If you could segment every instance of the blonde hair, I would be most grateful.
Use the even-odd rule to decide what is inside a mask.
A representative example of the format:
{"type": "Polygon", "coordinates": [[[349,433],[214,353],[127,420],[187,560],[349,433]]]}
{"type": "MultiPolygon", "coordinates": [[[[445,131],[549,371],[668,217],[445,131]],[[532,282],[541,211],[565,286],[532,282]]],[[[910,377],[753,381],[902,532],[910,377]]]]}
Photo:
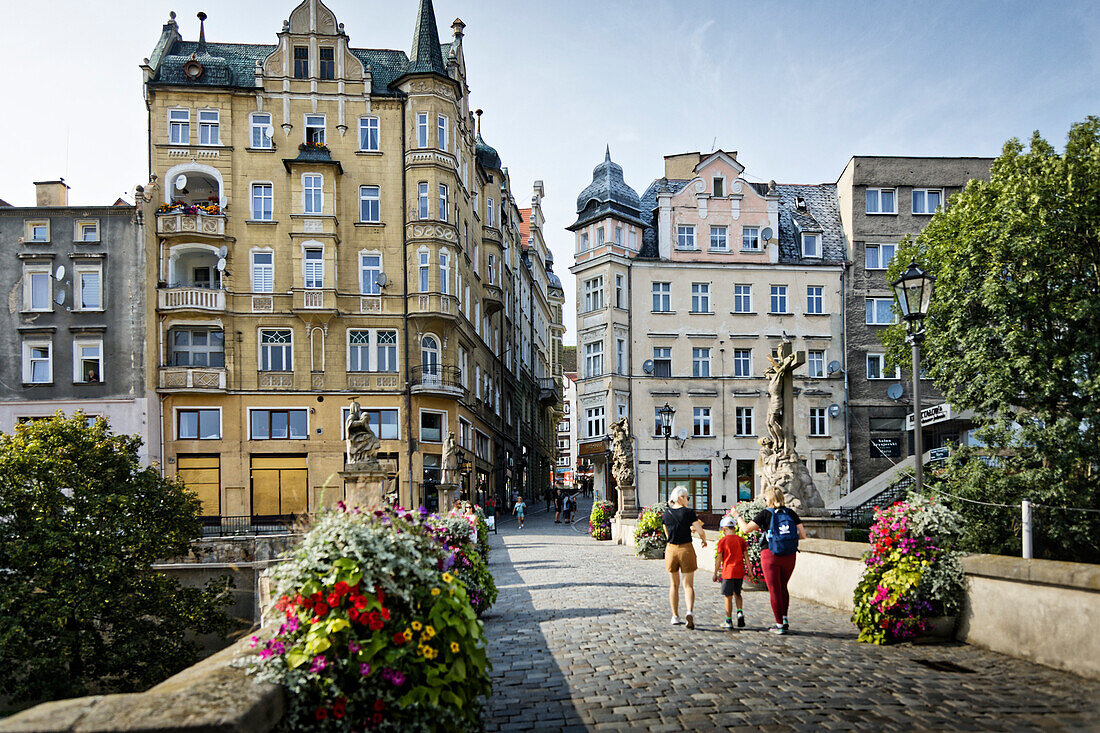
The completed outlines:
{"type": "Polygon", "coordinates": [[[767,506],[774,508],[778,508],[785,507],[785,496],[783,490],[772,487],[774,488],[768,490],[766,496],[767,506]]]}

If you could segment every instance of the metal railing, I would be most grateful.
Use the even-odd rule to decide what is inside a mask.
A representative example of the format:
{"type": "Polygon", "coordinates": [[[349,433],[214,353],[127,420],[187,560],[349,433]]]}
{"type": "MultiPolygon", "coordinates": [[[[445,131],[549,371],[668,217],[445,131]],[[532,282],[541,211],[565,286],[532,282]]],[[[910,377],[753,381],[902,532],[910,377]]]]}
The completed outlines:
{"type": "Polygon", "coordinates": [[[245,516],[203,517],[201,521],[202,527],[202,538],[219,537],[244,536],[266,534],[285,534],[290,532],[296,519],[293,515],[279,516],[245,516]]]}
{"type": "Polygon", "coordinates": [[[411,383],[414,387],[418,387],[430,389],[438,389],[446,391],[464,390],[465,388],[462,382],[462,373],[459,367],[447,365],[419,365],[412,368],[411,383]]]}
{"type": "MultiPolygon", "coordinates": [[[[868,529],[874,522],[874,508],[885,508],[905,499],[912,489],[916,482],[914,474],[907,473],[902,475],[892,484],[880,493],[858,506],[834,511],[832,515],[847,521],[849,528],[868,529]]],[[[933,467],[943,463],[943,458],[926,461],[924,466],[933,467]]],[[[926,474],[926,487],[928,483],[927,479],[932,478],[931,474],[926,474]]]]}

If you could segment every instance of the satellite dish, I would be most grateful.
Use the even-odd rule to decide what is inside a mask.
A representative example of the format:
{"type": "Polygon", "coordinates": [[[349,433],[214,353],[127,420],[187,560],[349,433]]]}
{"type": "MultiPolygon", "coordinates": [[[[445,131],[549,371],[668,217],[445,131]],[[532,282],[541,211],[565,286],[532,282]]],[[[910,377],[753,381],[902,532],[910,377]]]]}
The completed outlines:
{"type": "Polygon", "coordinates": [[[216,266],[217,271],[222,272],[224,271],[226,265],[226,261],[223,256],[217,261],[216,266]]]}
{"type": "Polygon", "coordinates": [[[376,284],[380,287],[385,287],[388,282],[388,276],[383,272],[379,272],[376,277],[376,284]]]}
{"type": "Polygon", "coordinates": [[[181,174],[175,180],[174,185],[177,190],[182,190],[186,187],[187,183],[187,179],[185,175],[181,174]]]}
{"type": "Polygon", "coordinates": [[[904,390],[902,384],[891,384],[887,390],[887,396],[891,399],[897,401],[902,397],[904,390]]]}
{"type": "Polygon", "coordinates": [[[55,300],[58,305],[63,305],[65,301],[66,295],[65,290],[61,289],[56,293],[55,300]]]}
{"type": "Polygon", "coordinates": [[[263,131],[268,139],[273,139],[275,130],[274,126],[269,124],[265,127],[263,131]]]}
{"type": "Polygon", "coordinates": [[[690,434],[687,428],[682,428],[677,435],[677,439],[681,441],[686,441],[689,437],[690,434]]]}
{"type": "Polygon", "coordinates": [[[762,241],[766,243],[772,239],[773,235],[773,230],[769,227],[765,227],[760,234],[762,241]]]}
{"type": "Polygon", "coordinates": [[[830,362],[827,366],[827,370],[828,374],[833,374],[840,370],[841,366],[839,361],[834,360],[830,362]]]}
{"type": "Polygon", "coordinates": [[[219,252],[219,257],[223,259],[227,257],[228,251],[227,246],[223,245],[219,248],[218,254],[219,252]]]}
{"type": "Polygon", "coordinates": [[[65,274],[65,267],[62,265],[56,268],[54,276],[56,280],[60,281],[64,278],[65,274]]]}
{"type": "Polygon", "coordinates": [[[840,406],[834,403],[829,406],[828,411],[830,416],[835,418],[839,415],[840,411],[840,406]]]}
{"type": "Polygon", "coordinates": [[[652,374],[654,370],[654,362],[651,360],[645,360],[642,366],[643,372],[647,374],[652,374]]]}

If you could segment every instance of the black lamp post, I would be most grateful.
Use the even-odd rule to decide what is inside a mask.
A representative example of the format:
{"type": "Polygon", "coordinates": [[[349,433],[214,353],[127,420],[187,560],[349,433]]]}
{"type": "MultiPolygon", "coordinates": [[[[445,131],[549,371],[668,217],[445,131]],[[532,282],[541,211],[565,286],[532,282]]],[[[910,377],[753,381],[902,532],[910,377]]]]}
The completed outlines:
{"type": "Polygon", "coordinates": [[[668,499],[669,452],[669,440],[672,430],[672,420],[676,410],[666,402],[663,407],[657,411],[660,416],[665,445],[664,478],[666,494],[666,502],[668,499]]]}
{"type": "Polygon", "coordinates": [[[723,479],[725,478],[732,462],[732,458],[727,453],[721,459],[723,467],[723,479]]]}
{"type": "Polygon", "coordinates": [[[924,320],[928,313],[935,277],[925,273],[913,259],[907,270],[892,285],[901,315],[906,325],[907,341],[912,347],[914,422],[915,481],[917,493],[921,493],[923,486],[923,453],[920,385],[920,345],[925,336],[924,320]]]}

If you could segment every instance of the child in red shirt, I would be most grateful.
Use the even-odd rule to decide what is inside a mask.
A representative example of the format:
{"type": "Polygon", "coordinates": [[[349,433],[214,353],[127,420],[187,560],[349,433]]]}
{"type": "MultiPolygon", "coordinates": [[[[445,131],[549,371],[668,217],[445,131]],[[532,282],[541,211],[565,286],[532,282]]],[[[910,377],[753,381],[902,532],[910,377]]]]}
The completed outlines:
{"type": "Polygon", "coordinates": [[[725,602],[726,619],[723,624],[723,629],[733,629],[732,613],[734,601],[736,602],[737,616],[737,626],[742,628],[746,625],[742,607],[742,590],[745,571],[744,552],[747,546],[746,540],[735,533],[736,523],[732,516],[725,516],[720,523],[722,536],[717,544],[716,553],[716,566],[712,581],[717,582],[721,579],[721,589],[725,602]]]}

